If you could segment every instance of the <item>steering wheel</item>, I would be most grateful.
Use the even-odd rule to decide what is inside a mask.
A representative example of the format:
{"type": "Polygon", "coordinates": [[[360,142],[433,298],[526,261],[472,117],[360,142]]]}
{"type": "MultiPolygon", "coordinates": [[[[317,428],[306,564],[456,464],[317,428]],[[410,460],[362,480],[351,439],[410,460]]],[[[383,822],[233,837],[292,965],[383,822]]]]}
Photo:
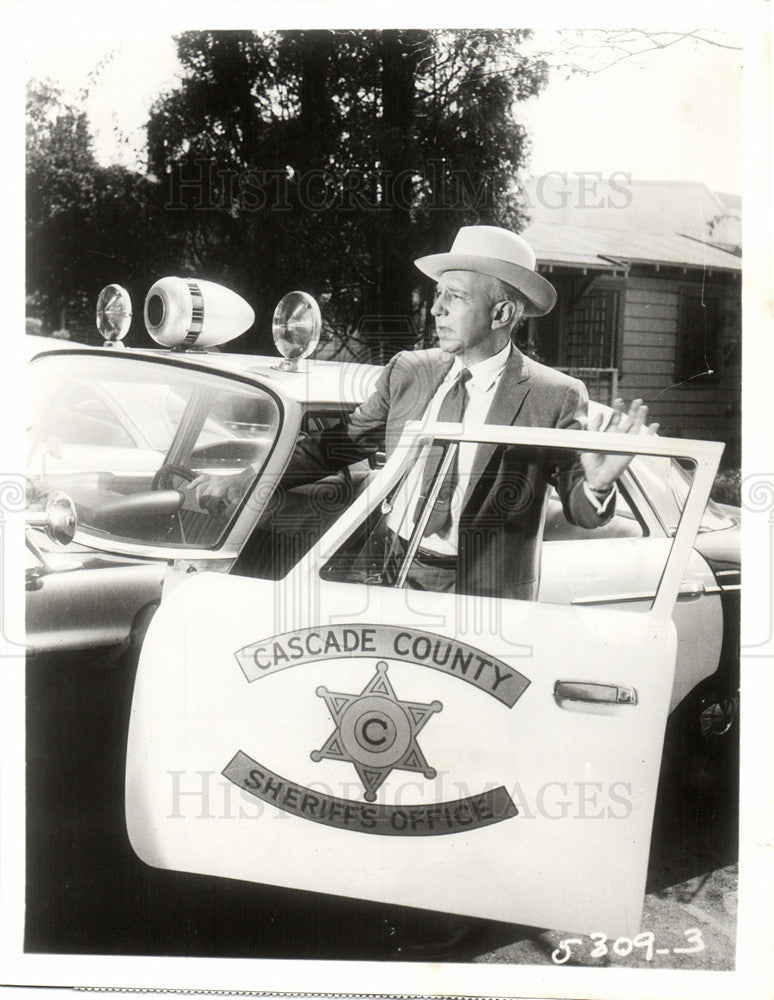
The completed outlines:
{"type": "Polygon", "coordinates": [[[194,479],[198,478],[198,474],[189,468],[180,464],[170,463],[161,466],[154,475],[151,484],[151,490],[163,490],[172,489],[172,477],[175,476],[191,483],[194,479]]]}
{"type": "MultiPolygon", "coordinates": [[[[198,474],[187,466],[174,463],[169,463],[161,466],[154,475],[151,484],[151,491],[162,491],[174,489],[172,482],[174,476],[189,483],[198,478],[198,474]]],[[[183,544],[187,544],[184,525],[179,509],[176,516],[180,540],[183,544]]],[[[181,501],[183,495],[181,492],[181,501]]]]}

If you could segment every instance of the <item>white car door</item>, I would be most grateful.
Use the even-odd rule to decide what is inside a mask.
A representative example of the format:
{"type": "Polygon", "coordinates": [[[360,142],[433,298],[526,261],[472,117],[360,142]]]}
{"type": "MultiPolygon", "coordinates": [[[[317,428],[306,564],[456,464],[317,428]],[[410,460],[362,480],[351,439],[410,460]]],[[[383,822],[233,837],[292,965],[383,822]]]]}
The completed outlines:
{"type": "Polygon", "coordinates": [[[445,463],[450,463],[459,443],[577,450],[580,432],[485,426],[463,435],[458,425],[409,426],[400,447],[367,490],[284,579],[275,581],[200,574],[185,581],[164,598],[143,646],[134,696],[127,757],[126,810],[129,837],[137,854],[149,865],[579,932],[633,935],[639,928],[664,730],[673,682],[676,640],[672,612],[722,448],[718,444],[584,432],[583,449],[679,456],[695,462],[692,487],[649,611],[419,591],[398,586],[420,540],[421,524],[412,534],[398,579],[377,587],[378,567],[337,568],[366,528],[391,516],[397,483],[420,462],[431,439],[448,444],[445,463]]]}
{"type": "MultiPolygon", "coordinates": [[[[647,611],[651,606],[671,543],[671,538],[639,483],[625,473],[620,484],[615,517],[602,529],[590,531],[568,525],[556,495],[550,499],[544,539],[539,599],[544,602],[615,606],[632,611],[647,611]]],[[[676,673],[670,708],[674,709],[690,690],[717,669],[723,638],[723,611],[718,587],[712,570],[699,552],[692,550],[672,615],[677,631],[676,673]]]]}

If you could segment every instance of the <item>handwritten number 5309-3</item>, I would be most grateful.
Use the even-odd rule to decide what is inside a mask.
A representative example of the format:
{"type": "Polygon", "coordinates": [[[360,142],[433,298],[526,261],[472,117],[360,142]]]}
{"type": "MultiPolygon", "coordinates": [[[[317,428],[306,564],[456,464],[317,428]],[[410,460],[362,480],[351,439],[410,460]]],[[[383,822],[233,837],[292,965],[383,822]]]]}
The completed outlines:
{"type": "MultiPolygon", "coordinates": [[[[636,949],[643,949],[645,961],[652,961],[655,954],[692,954],[702,951],[705,947],[701,930],[697,928],[690,928],[683,932],[686,939],[686,947],[655,948],[655,934],[650,931],[642,932],[633,938],[619,937],[608,947],[608,938],[603,933],[592,933],[589,937],[593,946],[588,956],[592,959],[600,959],[611,953],[621,957],[626,957],[636,949]]],[[[559,946],[552,952],[551,958],[554,964],[565,964],[573,956],[573,947],[581,948],[584,944],[583,938],[569,938],[560,940],[559,946]]]]}

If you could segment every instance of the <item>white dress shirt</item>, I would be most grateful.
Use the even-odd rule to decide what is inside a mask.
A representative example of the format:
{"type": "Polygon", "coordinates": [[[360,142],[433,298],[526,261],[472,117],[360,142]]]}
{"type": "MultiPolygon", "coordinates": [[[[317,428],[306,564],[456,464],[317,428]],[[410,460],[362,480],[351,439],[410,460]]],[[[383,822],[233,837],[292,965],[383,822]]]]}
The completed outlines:
{"type": "MultiPolygon", "coordinates": [[[[500,352],[483,361],[470,365],[471,378],[465,384],[467,401],[462,423],[463,429],[485,423],[498,383],[511,352],[510,341],[500,352]]],[[[457,460],[458,476],[455,494],[452,500],[450,526],[445,534],[434,534],[422,539],[421,547],[440,555],[453,556],[457,555],[460,516],[464,495],[478,445],[474,442],[461,442],[457,460]]],[[[420,495],[426,459],[414,465],[394,500],[392,512],[387,526],[407,540],[413,527],[414,508],[420,495]]],[[[424,426],[437,419],[443,401],[465,365],[456,356],[452,366],[431,400],[421,420],[424,426]]]]}

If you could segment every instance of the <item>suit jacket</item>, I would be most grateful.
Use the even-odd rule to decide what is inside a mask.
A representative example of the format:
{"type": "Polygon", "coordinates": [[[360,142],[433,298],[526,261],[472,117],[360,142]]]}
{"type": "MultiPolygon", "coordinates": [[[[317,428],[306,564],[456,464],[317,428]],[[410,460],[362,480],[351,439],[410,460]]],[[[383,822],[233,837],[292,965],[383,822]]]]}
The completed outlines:
{"type": "MultiPolygon", "coordinates": [[[[458,552],[458,592],[490,596],[535,598],[538,589],[542,533],[549,486],[555,485],[569,522],[592,529],[608,522],[615,508],[612,501],[600,516],[583,489],[583,472],[577,457],[511,445],[481,444],[477,449],[462,508],[458,552]]],[[[286,477],[287,486],[314,481],[384,448],[389,458],[408,421],[421,419],[429,403],[453,364],[453,357],[438,349],[399,353],[386,365],[371,396],[344,422],[298,443],[286,477]]],[[[491,424],[567,428],[580,427],[580,418],[587,414],[588,394],[582,382],[528,358],[514,347],[500,378],[486,421],[491,424]]]]}

